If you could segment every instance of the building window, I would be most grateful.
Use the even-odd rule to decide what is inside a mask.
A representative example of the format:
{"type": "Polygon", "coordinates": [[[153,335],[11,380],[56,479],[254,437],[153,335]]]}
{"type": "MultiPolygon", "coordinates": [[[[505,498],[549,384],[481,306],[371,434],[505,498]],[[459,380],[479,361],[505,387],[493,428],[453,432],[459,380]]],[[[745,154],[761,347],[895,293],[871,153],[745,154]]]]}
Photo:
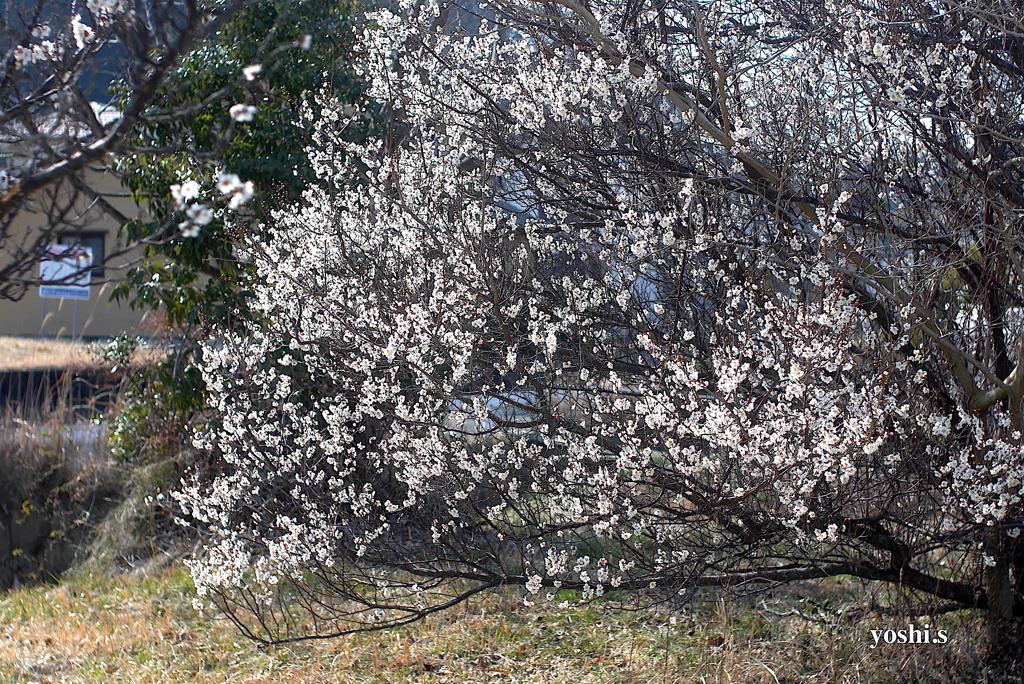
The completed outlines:
{"type": "Polygon", "coordinates": [[[104,279],[105,273],[103,266],[105,255],[105,232],[76,232],[74,233],[63,233],[58,236],[57,244],[70,246],[77,245],[91,249],[93,257],[93,267],[91,273],[91,277],[93,281],[104,279]]]}

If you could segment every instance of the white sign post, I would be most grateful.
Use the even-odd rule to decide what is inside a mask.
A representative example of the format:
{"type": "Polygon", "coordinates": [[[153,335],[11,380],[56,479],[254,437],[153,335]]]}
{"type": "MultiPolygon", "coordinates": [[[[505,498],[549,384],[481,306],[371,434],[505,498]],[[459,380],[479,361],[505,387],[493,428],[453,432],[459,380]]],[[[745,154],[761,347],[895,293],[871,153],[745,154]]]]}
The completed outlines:
{"type": "Polygon", "coordinates": [[[66,298],[87,301],[90,297],[90,283],[91,273],[89,269],[93,260],[92,249],[80,246],[58,245],[51,245],[47,250],[44,260],[40,262],[40,278],[41,286],[39,291],[42,298],[66,298]]]}
{"type": "MultiPolygon", "coordinates": [[[[78,300],[88,300],[90,296],[91,266],[93,262],[93,255],[91,247],[53,244],[48,247],[44,258],[40,263],[40,283],[39,293],[42,299],[75,299],[72,338],[77,338],[78,330],[78,300]]],[[[45,318],[45,300],[44,302],[44,320],[45,318]]]]}

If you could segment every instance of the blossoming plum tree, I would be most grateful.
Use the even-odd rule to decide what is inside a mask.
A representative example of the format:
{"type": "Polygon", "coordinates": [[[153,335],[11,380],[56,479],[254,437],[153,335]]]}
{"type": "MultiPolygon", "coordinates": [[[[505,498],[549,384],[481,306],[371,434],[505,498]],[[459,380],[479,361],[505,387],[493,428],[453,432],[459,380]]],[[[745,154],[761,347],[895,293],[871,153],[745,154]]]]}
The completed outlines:
{"type": "Polygon", "coordinates": [[[1024,18],[1008,3],[741,0],[633,2],[496,0],[475,5],[425,0],[374,13],[361,38],[371,93],[404,123],[401,141],[345,142],[346,111],[325,96],[309,104],[318,182],[293,209],[277,214],[271,241],[248,246],[267,280],[256,294],[265,323],[207,348],[204,368],[215,414],[196,442],[220,462],[220,473],[178,494],[188,514],[211,532],[192,568],[199,593],[215,600],[252,637],[266,642],[323,637],[408,623],[496,586],[517,585],[550,600],[561,590],[658,596],[704,586],[751,589],[765,584],[842,575],[887,582],[940,602],[931,609],[986,608],[997,628],[1024,610],[1022,408],[1024,395],[1021,236],[1024,141],[1024,18]]]}

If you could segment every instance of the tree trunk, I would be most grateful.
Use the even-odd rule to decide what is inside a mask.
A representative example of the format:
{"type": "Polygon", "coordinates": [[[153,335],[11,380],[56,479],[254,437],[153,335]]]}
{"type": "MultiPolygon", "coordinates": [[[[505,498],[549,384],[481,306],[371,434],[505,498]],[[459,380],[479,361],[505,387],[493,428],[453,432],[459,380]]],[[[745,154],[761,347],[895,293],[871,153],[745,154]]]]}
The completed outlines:
{"type": "Polygon", "coordinates": [[[984,580],[988,606],[988,634],[991,646],[998,650],[1004,646],[1013,631],[1012,626],[1014,615],[1015,594],[1010,575],[1010,564],[1001,548],[999,532],[993,531],[987,535],[985,554],[995,560],[994,565],[986,567],[984,580]]]}

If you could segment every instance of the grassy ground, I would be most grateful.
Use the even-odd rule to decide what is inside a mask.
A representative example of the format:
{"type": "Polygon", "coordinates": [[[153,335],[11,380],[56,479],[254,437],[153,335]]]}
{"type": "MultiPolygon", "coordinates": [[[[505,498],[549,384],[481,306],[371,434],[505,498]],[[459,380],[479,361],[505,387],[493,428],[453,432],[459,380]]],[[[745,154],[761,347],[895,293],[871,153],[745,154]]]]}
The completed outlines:
{"type": "Polygon", "coordinates": [[[88,366],[95,362],[86,345],[65,340],[53,340],[0,336],[0,371],[17,371],[88,366]]]}
{"type": "MultiPolygon", "coordinates": [[[[0,372],[71,368],[75,369],[98,368],[102,363],[95,349],[94,343],[74,342],[63,339],[46,339],[0,336],[0,372]]],[[[146,364],[158,360],[165,351],[160,345],[139,348],[131,359],[133,364],[146,364]]]]}
{"type": "Polygon", "coordinates": [[[155,576],[79,577],[59,585],[23,589],[0,598],[0,683],[56,682],[286,682],[391,683],[542,682],[554,684],[722,682],[975,682],[971,653],[982,631],[977,621],[966,615],[942,615],[933,626],[950,629],[949,645],[883,645],[872,651],[870,629],[906,627],[906,620],[879,617],[828,624],[714,602],[673,610],[664,607],[631,613],[613,612],[598,603],[555,612],[543,604],[524,606],[518,593],[496,596],[395,632],[347,637],[330,641],[261,650],[238,636],[229,622],[196,611],[191,604],[191,584],[186,573],[174,568],[155,576]]]}

